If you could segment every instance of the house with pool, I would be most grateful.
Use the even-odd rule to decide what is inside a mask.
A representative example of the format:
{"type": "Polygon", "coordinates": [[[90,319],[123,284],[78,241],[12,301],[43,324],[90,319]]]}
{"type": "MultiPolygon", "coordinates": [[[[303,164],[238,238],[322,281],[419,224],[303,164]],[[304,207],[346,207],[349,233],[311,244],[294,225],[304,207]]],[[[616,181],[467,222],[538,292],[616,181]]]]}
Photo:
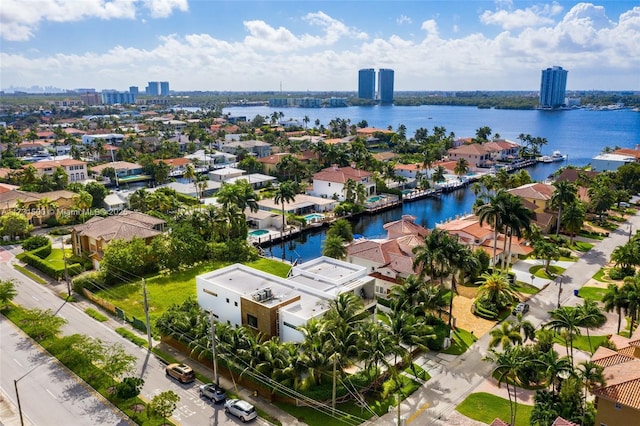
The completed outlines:
{"type": "Polygon", "coordinates": [[[363,300],[364,308],[373,313],[376,305],[374,294],[374,279],[369,276],[365,267],[326,257],[321,257],[292,267],[288,278],[283,278],[240,264],[235,264],[200,275],[196,277],[197,300],[203,310],[211,312],[216,321],[236,327],[243,326],[257,333],[261,333],[268,338],[277,337],[283,342],[302,342],[304,338],[298,328],[314,318],[320,318],[329,310],[330,302],[341,294],[350,292],[363,300]]]}

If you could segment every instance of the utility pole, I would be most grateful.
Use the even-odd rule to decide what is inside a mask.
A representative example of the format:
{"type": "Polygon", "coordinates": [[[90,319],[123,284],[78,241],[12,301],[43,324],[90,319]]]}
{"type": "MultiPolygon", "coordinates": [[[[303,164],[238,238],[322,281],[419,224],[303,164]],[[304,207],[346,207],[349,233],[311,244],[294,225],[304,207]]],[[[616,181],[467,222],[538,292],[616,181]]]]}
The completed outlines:
{"type": "Polygon", "coordinates": [[[65,280],[67,287],[68,294],[68,298],[71,298],[71,288],[69,280],[69,276],[68,273],[66,255],[65,251],[64,240],[65,236],[64,235],[61,237],[62,247],[62,252],[64,268],[64,272],[65,280]]]}
{"type": "Polygon", "coordinates": [[[144,278],[142,278],[143,297],[145,316],[147,333],[148,341],[148,351],[151,351],[153,345],[152,344],[151,328],[150,324],[149,311],[147,295],[146,286],[146,282],[144,278]]]}
{"type": "Polygon", "coordinates": [[[219,386],[219,380],[217,364],[216,336],[216,325],[214,321],[213,311],[210,311],[210,315],[212,338],[212,346],[213,368],[214,380],[216,385],[219,386]]]}

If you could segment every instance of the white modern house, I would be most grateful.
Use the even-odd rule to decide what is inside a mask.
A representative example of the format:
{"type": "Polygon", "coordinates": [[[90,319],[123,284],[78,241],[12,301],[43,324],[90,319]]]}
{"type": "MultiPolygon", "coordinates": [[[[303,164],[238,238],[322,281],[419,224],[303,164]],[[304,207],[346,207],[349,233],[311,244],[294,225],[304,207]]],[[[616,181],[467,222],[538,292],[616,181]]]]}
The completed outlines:
{"type": "Polygon", "coordinates": [[[376,194],[376,185],[371,173],[364,170],[360,170],[350,166],[344,167],[333,166],[322,170],[313,176],[313,186],[310,195],[326,198],[336,198],[343,202],[346,198],[345,184],[350,179],[365,185],[367,196],[376,194]]]}
{"type": "Polygon", "coordinates": [[[367,276],[367,268],[326,257],[322,257],[292,267],[288,278],[282,278],[239,264],[235,264],[196,277],[197,297],[201,308],[212,313],[217,321],[234,326],[244,326],[268,336],[277,336],[281,341],[302,342],[303,336],[297,327],[304,325],[311,319],[323,316],[329,308],[329,302],[341,294],[351,292],[363,300],[365,309],[374,310],[376,303],[374,296],[374,278],[367,276]]]}
{"type": "Polygon", "coordinates": [[[619,154],[613,153],[605,153],[596,156],[592,158],[591,163],[591,170],[597,172],[612,171],[616,171],[620,167],[626,164],[635,162],[635,157],[628,155],[619,154]]]}

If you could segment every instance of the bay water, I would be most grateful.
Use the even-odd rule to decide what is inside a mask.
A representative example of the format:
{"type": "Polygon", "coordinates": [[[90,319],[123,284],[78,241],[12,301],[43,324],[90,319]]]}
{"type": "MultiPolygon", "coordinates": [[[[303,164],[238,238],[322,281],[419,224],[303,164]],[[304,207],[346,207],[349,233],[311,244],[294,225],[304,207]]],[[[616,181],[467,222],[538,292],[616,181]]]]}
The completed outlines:
{"type": "MultiPolygon", "coordinates": [[[[540,163],[533,167],[526,169],[535,181],[543,181],[560,167],[566,164],[585,166],[607,146],[633,148],[640,145],[640,113],[627,109],[609,111],[582,109],[555,111],[480,109],[473,107],[435,106],[381,106],[334,108],[274,108],[265,107],[239,107],[225,108],[223,112],[232,116],[246,116],[249,121],[257,115],[269,117],[274,112],[283,112],[285,121],[290,118],[301,121],[306,116],[310,119],[309,126],[313,127],[316,120],[325,126],[335,118],[348,119],[354,125],[365,119],[370,127],[386,128],[391,125],[395,131],[401,123],[406,126],[407,139],[412,137],[418,128],[427,128],[431,134],[434,126],[444,127],[448,133],[453,132],[456,137],[474,137],[477,128],[488,126],[502,137],[516,142],[520,133],[547,138],[548,144],[542,148],[543,155],[549,155],[556,150],[569,156],[566,163],[540,163]]],[[[372,216],[362,216],[352,221],[354,233],[370,238],[382,238],[386,235],[382,227],[385,223],[400,219],[404,213],[417,217],[416,222],[428,228],[433,228],[436,224],[466,213],[470,213],[476,196],[468,189],[462,189],[444,195],[439,199],[426,199],[404,204],[397,208],[372,216]]],[[[326,229],[322,228],[302,235],[293,240],[267,248],[269,255],[293,261],[306,261],[321,255],[326,229]]]]}

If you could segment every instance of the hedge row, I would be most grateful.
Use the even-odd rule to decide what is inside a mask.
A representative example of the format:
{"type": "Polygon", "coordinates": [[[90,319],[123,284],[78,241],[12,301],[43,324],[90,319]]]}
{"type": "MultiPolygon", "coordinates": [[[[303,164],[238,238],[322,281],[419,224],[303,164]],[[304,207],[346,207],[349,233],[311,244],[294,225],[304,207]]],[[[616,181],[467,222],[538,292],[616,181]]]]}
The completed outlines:
{"type": "MultiPolygon", "coordinates": [[[[53,267],[48,263],[39,257],[33,254],[33,252],[23,253],[21,260],[51,277],[57,280],[59,280],[64,277],[64,268],[57,269],[53,267]]],[[[70,277],[81,273],[85,270],[82,265],[77,263],[67,264],[67,272],[70,277]]]]}
{"type": "Polygon", "coordinates": [[[478,316],[485,319],[493,320],[497,318],[499,314],[495,312],[482,306],[480,303],[477,302],[473,304],[473,313],[478,316]]]}
{"type": "Polygon", "coordinates": [[[50,255],[52,251],[52,246],[50,242],[48,244],[36,249],[29,252],[27,252],[36,256],[41,259],[44,259],[50,255]]]}

